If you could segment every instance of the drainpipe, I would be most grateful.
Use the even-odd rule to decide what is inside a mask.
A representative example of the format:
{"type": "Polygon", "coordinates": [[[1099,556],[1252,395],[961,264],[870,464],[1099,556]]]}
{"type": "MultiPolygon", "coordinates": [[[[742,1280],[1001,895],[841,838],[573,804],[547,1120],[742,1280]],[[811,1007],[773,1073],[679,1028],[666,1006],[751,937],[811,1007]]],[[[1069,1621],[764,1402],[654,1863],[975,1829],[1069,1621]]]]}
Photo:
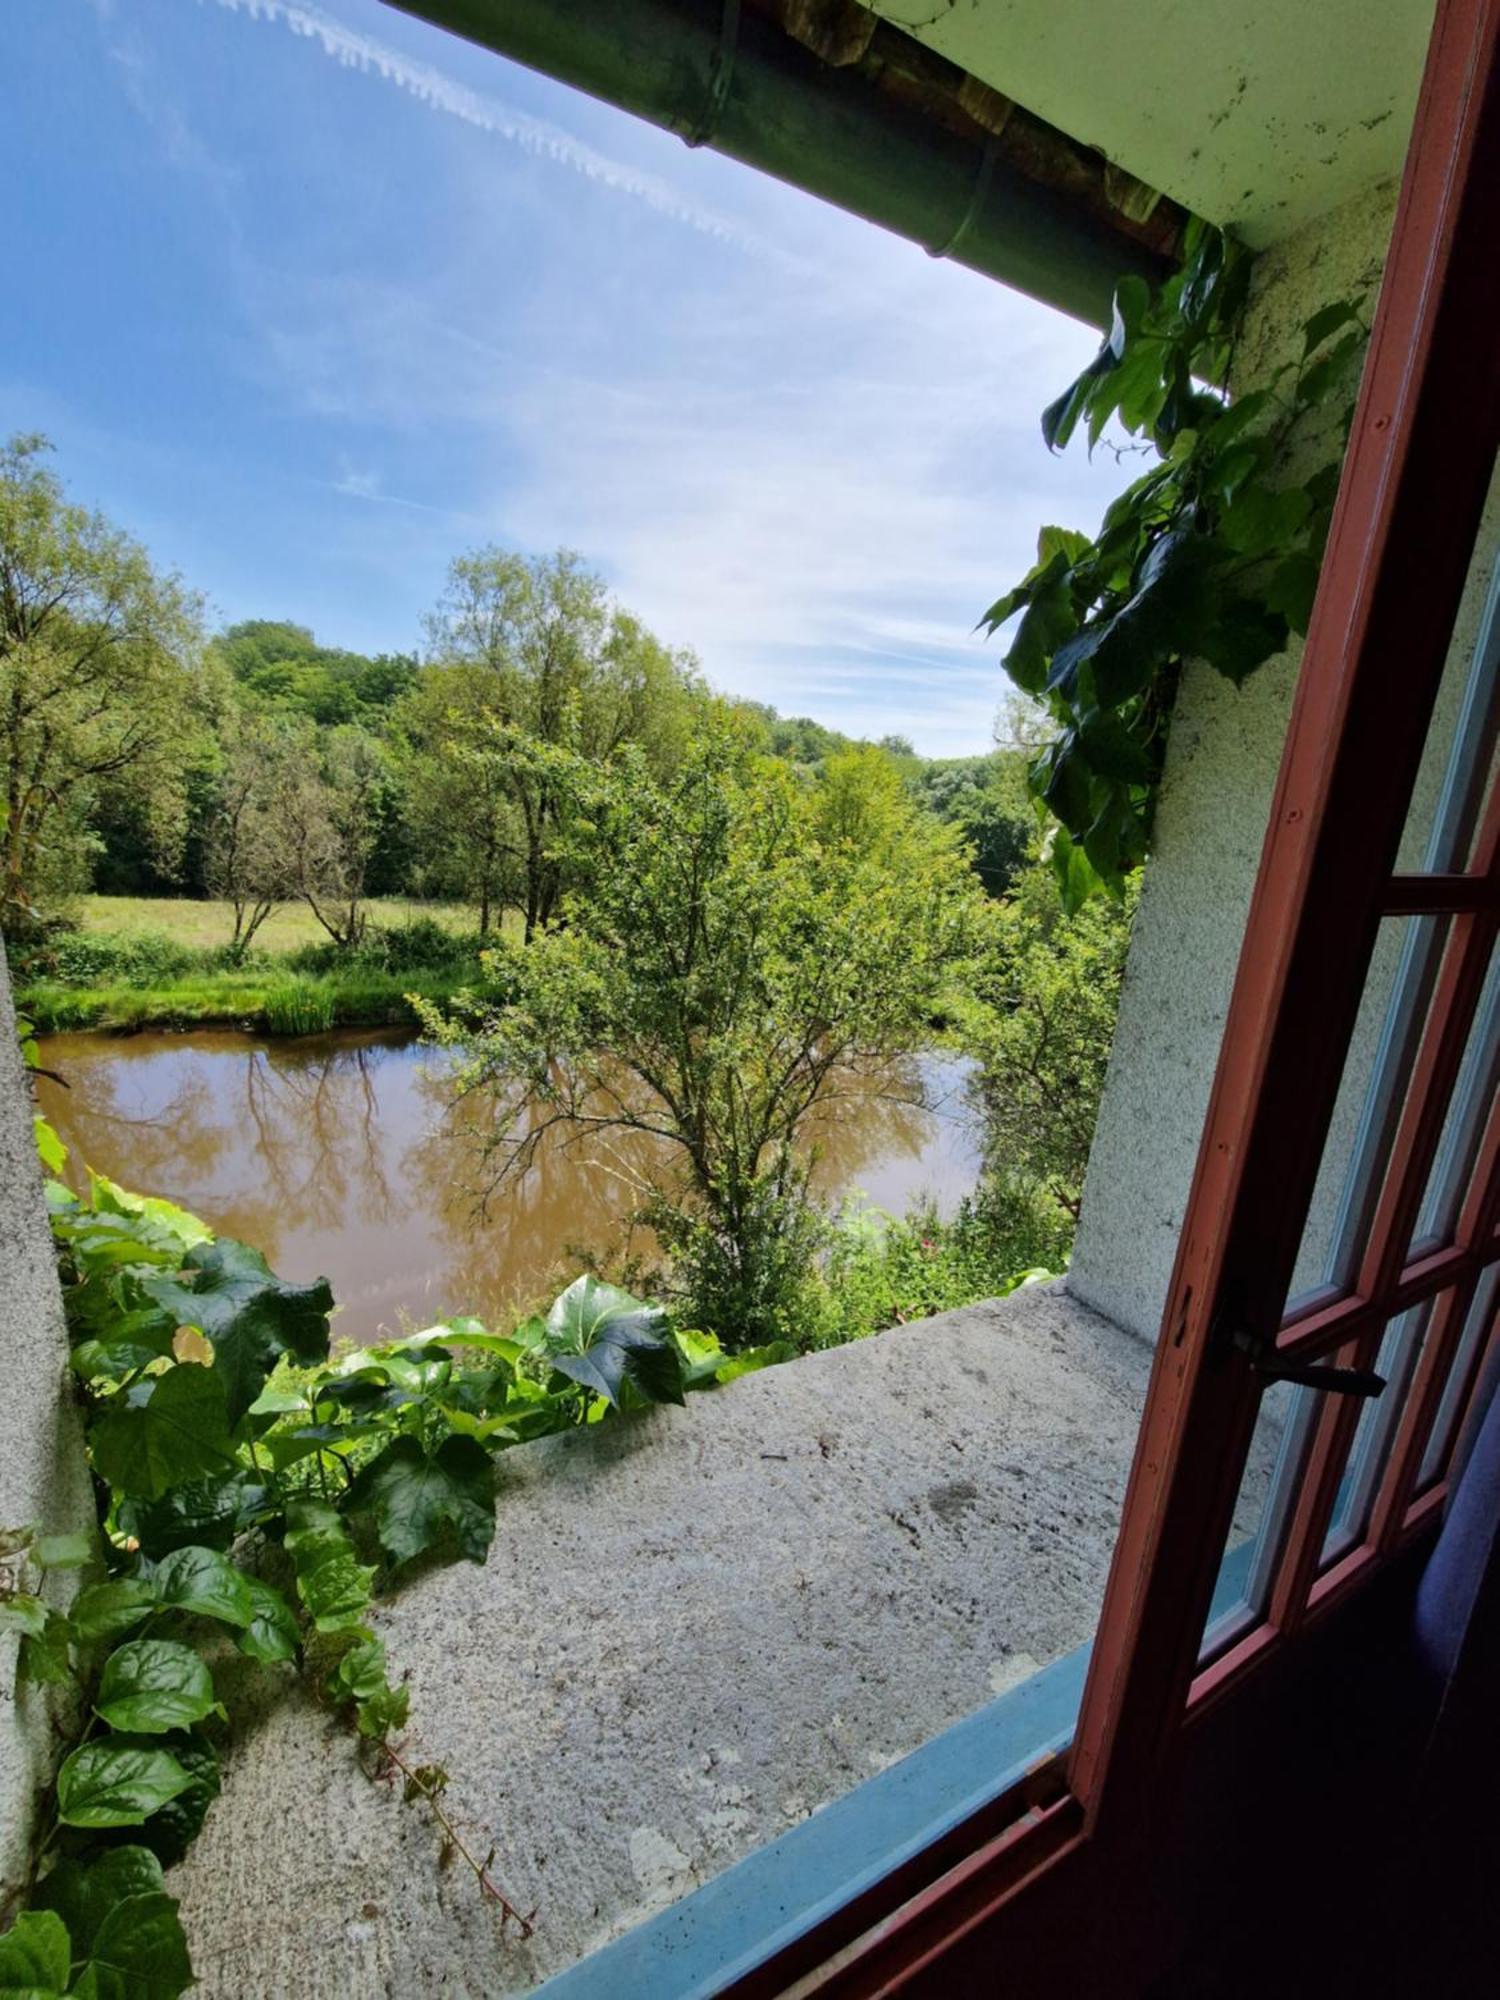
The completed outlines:
{"type": "Polygon", "coordinates": [[[1157,282],[1169,269],[1168,259],[1088,206],[1018,169],[997,133],[957,129],[963,121],[940,121],[900,93],[879,88],[868,64],[834,66],[739,0],[386,0],[390,4],[700,144],[717,150],[1094,325],[1107,324],[1114,285],[1128,271],[1157,282]]]}

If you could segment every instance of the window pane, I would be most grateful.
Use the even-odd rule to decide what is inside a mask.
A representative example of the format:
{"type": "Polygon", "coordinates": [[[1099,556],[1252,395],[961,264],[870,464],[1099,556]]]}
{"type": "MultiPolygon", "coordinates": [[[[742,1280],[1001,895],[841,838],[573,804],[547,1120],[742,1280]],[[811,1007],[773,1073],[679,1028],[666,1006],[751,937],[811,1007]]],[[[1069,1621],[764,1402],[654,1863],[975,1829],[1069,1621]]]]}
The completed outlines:
{"type": "Polygon", "coordinates": [[[1354,1278],[1380,1194],[1388,1153],[1397,1129],[1449,928],[1446,916],[1392,917],[1382,920],[1294,1275],[1290,1311],[1326,1286],[1347,1287],[1354,1278]]]}
{"type": "Polygon", "coordinates": [[[1425,1488],[1443,1473],[1451,1449],[1473,1361],[1490,1328],[1500,1296],[1500,1266],[1491,1266],[1481,1277],[1456,1350],[1420,1468],[1418,1486],[1425,1488]]]}
{"type": "Polygon", "coordinates": [[[1400,1420],[1432,1310],[1431,1300],[1392,1321],[1384,1333],[1375,1366],[1387,1383],[1382,1395],[1364,1402],[1331,1516],[1322,1551],[1323,1564],[1329,1563],[1358,1541],[1368,1524],[1370,1511],[1400,1420]]]}
{"type": "Polygon", "coordinates": [[[1468,865],[1479,814],[1493,778],[1500,721],[1500,567],[1496,566],[1494,536],[1481,530],[1479,547],[1473,563],[1434,713],[1398,861],[1402,871],[1440,872],[1461,871],[1468,865]]]}
{"type": "Polygon", "coordinates": [[[1413,1236],[1412,1247],[1435,1247],[1451,1240],[1468,1187],[1500,1076],[1500,952],[1493,951],[1486,983],[1478,1006],[1413,1236]]]}
{"type": "Polygon", "coordinates": [[[1289,1384],[1273,1384],[1264,1393],[1251,1447],[1206,1624],[1201,1656],[1214,1655],[1264,1615],[1322,1397],[1322,1392],[1289,1384]]]}

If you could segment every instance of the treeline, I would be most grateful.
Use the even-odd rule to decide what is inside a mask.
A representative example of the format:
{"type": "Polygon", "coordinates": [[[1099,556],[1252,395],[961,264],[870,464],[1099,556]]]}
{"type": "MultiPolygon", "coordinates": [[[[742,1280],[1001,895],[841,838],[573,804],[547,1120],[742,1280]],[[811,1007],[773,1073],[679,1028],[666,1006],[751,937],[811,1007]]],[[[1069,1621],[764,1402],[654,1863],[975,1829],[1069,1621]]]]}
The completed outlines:
{"type": "MultiPolygon", "coordinates": [[[[528,938],[555,915],[569,882],[569,829],[591,776],[630,747],[657,781],[676,769],[688,739],[714,717],[729,716],[755,748],[809,772],[857,746],[838,731],[712,692],[691,652],[667,645],[611,597],[602,578],[574,553],[530,557],[490,546],[455,558],[417,649],[369,656],[321,644],[304,626],[253,619],[210,635],[200,601],[106,518],[70,503],[47,461],[45,440],[19,436],[0,453],[0,758],[4,779],[3,924],[12,936],[56,919],[76,892],[224,898],[233,908],[233,950],[247,951],[270,910],[293,898],[307,903],[335,945],[359,943],[367,898],[394,895],[469,902],[485,935],[513,910],[528,938]]],[[[1009,753],[931,763],[897,737],[879,744],[919,804],[961,829],[986,887],[999,894],[1023,858],[1031,828],[1019,758],[1009,753]]]]}

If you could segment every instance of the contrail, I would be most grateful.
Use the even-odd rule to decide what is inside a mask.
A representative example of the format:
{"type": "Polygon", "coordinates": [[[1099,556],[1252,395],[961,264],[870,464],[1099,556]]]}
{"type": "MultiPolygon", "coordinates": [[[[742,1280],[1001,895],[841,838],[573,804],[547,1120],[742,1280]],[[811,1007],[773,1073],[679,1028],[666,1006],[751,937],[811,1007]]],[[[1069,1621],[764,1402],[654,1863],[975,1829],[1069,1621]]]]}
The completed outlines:
{"type": "Polygon", "coordinates": [[[213,0],[223,9],[257,20],[284,24],[292,33],[320,44],[323,53],[343,66],[377,74],[429,107],[562,165],[595,182],[644,203],[654,211],[712,237],[763,256],[770,248],[724,217],[681,196],[670,185],[601,154],[561,128],[474,91],[432,66],[412,59],[302,0],[213,0]]]}

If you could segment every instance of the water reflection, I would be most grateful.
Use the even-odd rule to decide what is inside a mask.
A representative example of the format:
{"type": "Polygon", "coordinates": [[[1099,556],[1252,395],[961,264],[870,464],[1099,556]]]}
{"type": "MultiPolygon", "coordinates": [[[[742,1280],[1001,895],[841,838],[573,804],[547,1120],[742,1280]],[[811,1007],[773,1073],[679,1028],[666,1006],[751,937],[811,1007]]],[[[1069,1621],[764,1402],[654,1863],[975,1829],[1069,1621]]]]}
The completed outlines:
{"type": "MultiPolygon", "coordinates": [[[[220,1231],[256,1243],[282,1274],[301,1281],[326,1272],[341,1303],[339,1331],[356,1339],[460,1310],[499,1321],[565,1282],[587,1254],[614,1263],[627,1256],[651,1260],[650,1235],[626,1227],[654,1141],[632,1134],[580,1140],[549,1133],[524,1179],[479,1206],[481,1102],[452,1106],[442,1058],[399,1035],[363,1032],[268,1043],[238,1033],[49,1037],[42,1058],[70,1087],[41,1082],[42,1104],[75,1156],[129,1186],[178,1199],[220,1231]]],[[[896,1076],[861,1083],[819,1115],[817,1182],[829,1194],[859,1187],[878,1206],[899,1213],[919,1194],[950,1210],[977,1174],[977,1146],[965,1109],[965,1065],[952,1057],[924,1056],[896,1076]]]]}

